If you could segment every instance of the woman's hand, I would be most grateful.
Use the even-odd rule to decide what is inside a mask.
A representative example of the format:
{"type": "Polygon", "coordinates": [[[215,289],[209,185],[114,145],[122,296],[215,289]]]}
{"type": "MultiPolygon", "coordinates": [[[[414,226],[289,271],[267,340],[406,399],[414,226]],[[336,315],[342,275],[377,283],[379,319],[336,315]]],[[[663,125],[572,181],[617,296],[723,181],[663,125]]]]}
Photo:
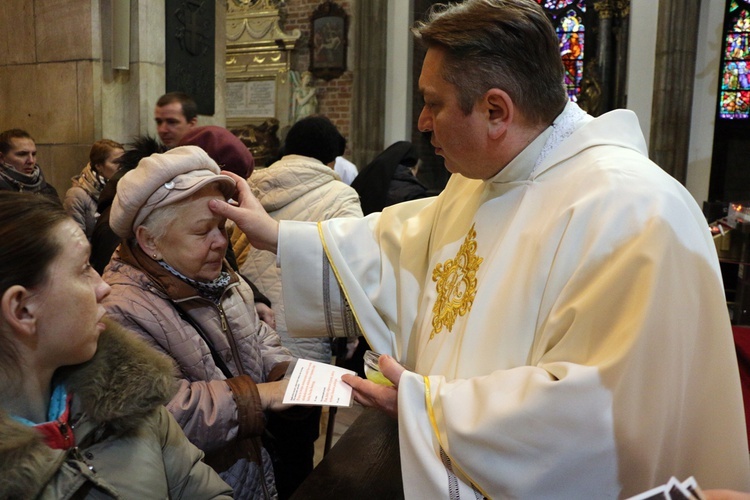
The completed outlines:
{"type": "Polygon", "coordinates": [[[277,252],[279,223],[268,215],[258,200],[252,193],[246,180],[228,171],[221,171],[222,175],[231,176],[236,182],[236,198],[238,206],[233,205],[222,200],[214,199],[209,201],[209,208],[216,214],[233,221],[241,231],[246,234],[250,243],[256,248],[273,252],[277,252]]]}
{"type": "Polygon", "coordinates": [[[290,408],[292,406],[282,403],[285,392],[289,382],[289,378],[285,378],[278,381],[257,384],[257,388],[260,396],[262,408],[265,410],[280,411],[290,408]]]}
{"type": "Polygon", "coordinates": [[[275,330],[276,328],[275,314],[273,310],[263,302],[255,302],[255,308],[257,313],[260,319],[273,329],[275,330]]]}
{"type": "Polygon", "coordinates": [[[394,418],[398,418],[398,387],[401,376],[406,369],[390,356],[386,355],[382,355],[379,359],[378,364],[382,374],[395,385],[392,387],[387,387],[359,377],[358,376],[346,374],[342,376],[342,380],[353,388],[354,400],[366,407],[374,407],[394,418]]]}

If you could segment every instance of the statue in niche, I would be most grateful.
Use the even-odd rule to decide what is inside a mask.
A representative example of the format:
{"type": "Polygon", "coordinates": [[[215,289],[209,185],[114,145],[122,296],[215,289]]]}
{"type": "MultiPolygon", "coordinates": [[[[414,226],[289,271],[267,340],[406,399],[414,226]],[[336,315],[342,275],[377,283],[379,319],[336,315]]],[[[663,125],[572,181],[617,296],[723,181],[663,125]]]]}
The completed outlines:
{"type": "Polygon", "coordinates": [[[313,76],[311,72],[305,71],[300,74],[295,71],[290,71],[291,80],[293,85],[292,112],[293,123],[305,117],[316,114],[318,105],[316,88],[312,84],[312,80],[313,76]]]}

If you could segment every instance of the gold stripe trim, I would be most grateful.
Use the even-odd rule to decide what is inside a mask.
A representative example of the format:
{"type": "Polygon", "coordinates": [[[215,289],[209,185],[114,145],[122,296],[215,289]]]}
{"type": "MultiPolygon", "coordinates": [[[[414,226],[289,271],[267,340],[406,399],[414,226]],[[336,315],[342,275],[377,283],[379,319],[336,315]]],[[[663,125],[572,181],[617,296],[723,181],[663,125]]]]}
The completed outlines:
{"type": "MultiPolygon", "coordinates": [[[[431,395],[430,382],[428,376],[423,376],[425,388],[425,402],[428,414],[433,431],[439,444],[451,461],[456,469],[465,477],[469,480],[473,487],[479,491],[484,497],[491,500],[491,497],[467,474],[463,470],[457,463],[454,458],[449,455],[441,440],[431,400],[431,395]]],[[[349,304],[353,315],[362,333],[370,344],[370,341],[351,301],[345,287],[343,286],[339,271],[333,262],[323,234],[322,226],[322,222],[318,222],[317,226],[322,246],[331,267],[342,291],[349,304]]]]}
{"type": "Polygon", "coordinates": [[[428,376],[423,376],[423,379],[425,387],[425,403],[427,410],[430,422],[436,437],[442,448],[442,441],[441,443],[436,419],[434,413],[432,402],[430,381],[428,376]]]}
{"type": "Polygon", "coordinates": [[[470,481],[470,484],[486,498],[491,500],[491,497],[459,466],[457,462],[448,452],[441,439],[432,403],[431,390],[429,377],[423,375],[423,379],[425,387],[425,403],[431,426],[438,442],[444,453],[449,457],[454,468],[458,470],[462,475],[470,481]]]}
{"type": "Polygon", "coordinates": [[[318,230],[323,249],[330,266],[334,273],[340,288],[348,303],[353,316],[361,332],[369,344],[372,345],[370,340],[364,329],[346,289],[343,284],[340,274],[331,257],[330,252],[325,240],[322,229],[322,222],[318,222],[317,225],[318,230]]]}

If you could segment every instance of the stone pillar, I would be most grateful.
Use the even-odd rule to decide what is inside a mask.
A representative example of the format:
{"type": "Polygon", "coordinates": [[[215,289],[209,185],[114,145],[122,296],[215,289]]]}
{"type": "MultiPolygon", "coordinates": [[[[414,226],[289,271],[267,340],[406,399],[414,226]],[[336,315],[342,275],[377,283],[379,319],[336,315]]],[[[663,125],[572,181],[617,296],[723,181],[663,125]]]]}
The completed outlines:
{"type": "Polygon", "coordinates": [[[660,0],[659,5],[653,98],[653,104],[651,120],[650,157],[667,172],[684,184],[686,180],[696,55],[700,7],[700,0],[660,0]]]}
{"type": "Polygon", "coordinates": [[[594,3],[594,7],[599,17],[597,42],[598,42],[597,74],[601,77],[599,82],[601,94],[604,96],[605,102],[610,103],[611,95],[611,83],[612,71],[611,71],[613,48],[612,49],[613,34],[613,29],[614,3],[610,0],[601,0],[594,3]]]}
{"type": "Polygon", "coordinates": [[[630,15],[630,0],[617,0],[616,5],[616,12],[618,17],[619,23],[614,29],[613,33],[615,41],[614,62],[615,69],[614,80],[612,83],[612,109],[621,108],[625,108],[627,104],[627,76],[628,54],[628,45],[630,25],[629,21],[630,15]]]}
{"type": "Polygon", "coordinates": [[[385,97],[387,1],[354,2],[354,48],[356,52],[354,59],[353,73],[352,122],[349,145],[352,151],[352,161],[361,169],[383,150],[385,97]]]}
{"type": "MultiPolygon", "coordinates": [[[[0,129],[25,128],[36,140],[39,162],[48,181],[63,195],[70,186],[70,179],[86,165],[91,144],[102,137],[126,143],[139,134],[156,134],[153,118],[153,105],[165,90],[164,57],[164,3],[152,0],[130,0],[130,62],[128,70],[113,70],[111,62],[112,3],[105,0],[68,0],[62,3],[43,0],[4,0],[0,20],[0,96],[3,96],[0,129]]],[[[222,0],[216,0],[217,67],[216,72],[216,116],[198,118],[201,124],[224,124],[224,66],[226,3],[222,0]]]]}
{"type": "Polygon", "coordinates": [[[95,100],[98,104],[101,136],[126,142],[139,135],[150,134],[156,137],[156,131],[153,122],[153,108],[157,98],[165,92],[165,43],[164,39],[165,13],[165,2],[150,2],[146,0],[136,0],[131,2],[130,62],[128,70],[114,70],[110,58],[110,41],[106,37],[107,33],[106,26],[111,25],[111,13],[108,6],[109,2],[102,2],[102,61],[98,64],[99,78],[94,79],[99,83],[95,100]]]}
{"type": "Polygon", "coordinates": [[[0,115],[0,130],[22,128],[34,137],[38,152],[38,160],[47,179],[62,196],[70,185],[70,177],[79,172],[85,164],[90,146],[97,132],[96,110],[92,98],[95,87],[94,75],[97,62],[101,57],[101,44],[98,40],[100,20],[97,3],[90,0],[72,0],[64,3],[26,0],[8,0],[3,2],[0,17],[0,91],[2,111],[0,115]]]}

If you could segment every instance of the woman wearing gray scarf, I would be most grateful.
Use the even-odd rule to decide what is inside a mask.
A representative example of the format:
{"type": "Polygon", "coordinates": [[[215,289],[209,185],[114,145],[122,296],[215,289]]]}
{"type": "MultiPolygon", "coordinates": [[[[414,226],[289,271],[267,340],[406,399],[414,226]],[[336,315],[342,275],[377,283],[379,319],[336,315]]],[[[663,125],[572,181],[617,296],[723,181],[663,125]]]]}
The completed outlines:
{"type": "Polygon", "coordinates": [[[27,192],[46,195],[59,202],[59,197],[54,187],[46,183],[40,167],[36,163],[37,148],[33,139],[27,132],[20,129],[10,129],[0,133],[0,190],[27,192]]]}
{"type": "Polygon", "coordinates": [[[123,145],[114,141],[106,139],[101,139],[93,144],[89,154],[89,162],[79,174],[71,179],[73,185],[66,193],[63,204],[66,211],[82,229],[86,235],[87,239],[91,239],[98,215],[97,210],[99,196],[106,183],[119,168],[118,161],[124,151],[123,145]]]}

